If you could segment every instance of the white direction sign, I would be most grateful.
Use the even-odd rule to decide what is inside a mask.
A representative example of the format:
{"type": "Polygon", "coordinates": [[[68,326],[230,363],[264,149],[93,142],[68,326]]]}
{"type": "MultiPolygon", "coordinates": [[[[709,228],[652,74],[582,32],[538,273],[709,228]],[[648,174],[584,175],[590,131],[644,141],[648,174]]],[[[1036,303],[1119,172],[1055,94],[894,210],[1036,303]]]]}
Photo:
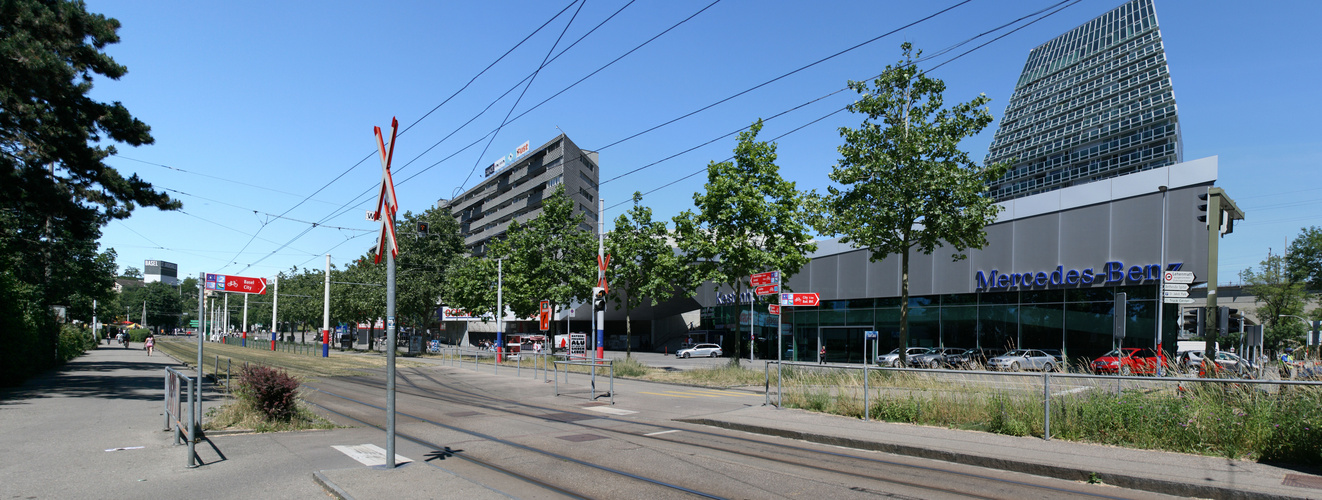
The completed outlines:
{"type": "Polygon", "coordinates": [[[1189,284],[1169,283],[1165,283],[1162,290],[1168,290],[1187,291],[1189,288],[1189,284]]]}
{"type": "Polygon", "coordinates": [[[1188,297],[1190,293],[1186,290],[1163,290],[1163,297],[1188,297]]]}
{"type": "Polygon", "coordinates": [[[1164,303],[1185,304],[1190,304],[1195,303],[1195,300],[1191,298],[1167,297],[1163,299],[1164,303]]]}
{"type": "Polygon", "coordinates": [[[1164,274],[1164,281],[1167,283],[1188,284],[1193,282],[1195,278],[1194,273],[1190,271],[1166,271],[1164,274]]]}

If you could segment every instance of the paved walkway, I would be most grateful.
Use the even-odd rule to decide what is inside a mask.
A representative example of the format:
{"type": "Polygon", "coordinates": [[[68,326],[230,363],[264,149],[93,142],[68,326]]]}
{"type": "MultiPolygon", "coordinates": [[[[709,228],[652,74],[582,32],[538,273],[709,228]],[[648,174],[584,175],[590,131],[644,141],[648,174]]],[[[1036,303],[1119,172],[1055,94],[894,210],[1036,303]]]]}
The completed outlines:
{"type": "MultiPolygon", "coordinates": [[[[170,433],[163,430],[163,367],[180,365],[168,356],[102,345],[99,349],[13,389],[0,391],[0,498],[222,498],[241,497],[318,498],[330,493],[343,498],[425,498],[458,493],[465,498],[506,498],[499,490],[459,477],[432,463],[415,463],[390,471],[366,467],[330,446],[383,442],[380,431],[363,428],[269,434],[213,435],[196,446],[203,466],[187,468],[186,446],[172,445],[170,433]],[[396,488],[404,480],[411,488],[396,488]]],[[[681,407],[678,399],[662,396],[677,386],[635,381],[616,380],[617,407],[649,413],[661,418],[863,449],[868,449],[1084,481],[1091,475],[1116,486],[1206,498],[1322,498],[1322,479],[1316,471],[1198,456],[877,422],[761,406],[761,394],[748,393],[748,401],[715,408],[709,398],[681,407]]],[[[520,382],[512,371],[477,380],[489,380],[493,392],[520,382]]],[[[401,439],[397,453],[417,460],[427,452],[401,439]]],[[[212,408],[221,396],[209,391],[204,406],[212,408]]],[[[465,370],[438,365],[438,370],[465,370]]],[[[525,383],[546,385],[530,378],[525,383]]]]}

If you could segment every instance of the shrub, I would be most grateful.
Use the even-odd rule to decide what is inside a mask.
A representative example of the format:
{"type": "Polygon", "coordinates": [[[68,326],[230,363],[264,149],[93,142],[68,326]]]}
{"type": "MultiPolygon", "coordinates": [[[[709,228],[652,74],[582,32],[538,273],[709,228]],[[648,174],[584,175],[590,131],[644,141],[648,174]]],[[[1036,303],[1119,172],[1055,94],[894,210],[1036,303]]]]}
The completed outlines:
{"type": "Polygon", "coordinates": [[[616,375],[622,377],[641,377],[646,375],[651,369],[647,366],[642,364],[635,358],[628,357],[624,359],[616,359],[613,364],[616,375]]]}
{"type": "Polygon", "coordinates": [[[57,352],[61,362],[65,362],[84,354],[89,349],[95,346],[96,341],[88,329],[70,324],[65,324],[60,327],[57,344],[57,352]]]}
{"type": "Polygon", "coordinates": [[[241,370],[236,392],[239,398],[261,412],[270,420],[289,421],[295,414],[297,409],[296,398],[299,383],[285,371],[258,365],[250,365],[241,370]]]}
{"type": "Polygon", "coordinates": [[[134,329],[129,331],[129,337],[131,342],[142,343],[150,332],[148,329],[134,329]]]}

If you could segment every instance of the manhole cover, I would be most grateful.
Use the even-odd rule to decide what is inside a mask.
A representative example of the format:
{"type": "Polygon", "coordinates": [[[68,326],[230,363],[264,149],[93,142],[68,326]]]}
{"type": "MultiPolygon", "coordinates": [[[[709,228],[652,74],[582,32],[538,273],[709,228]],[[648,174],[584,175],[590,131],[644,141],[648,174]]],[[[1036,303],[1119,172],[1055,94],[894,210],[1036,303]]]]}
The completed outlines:
{"type": "Polygon", "coordinates": [[[565,440],[573,442],[583,442],[602,439],[606,439],[604,436],[588,434],[581,434],[577,435],[561,436],[560,435],[559,439],[565,440]]]}
{"type": "Polygon", "coordinates": [[[1308,475],[1294,474],[1287,474],[1283,481],[1283,485],[1289,486],[1322,489],[1322,477],[1308,475]]]}
{"type": "Polygon", "coordinates": [[[564,422],[572,422],[592,419],[601,418],[596,416],[569,412],[563,412],[561,413],[555,413],[544,415],[542,418],[549,420],[564,422]]]}
{"type": "Polygon", "coordinates": [[[474,411],[464,411],[466,412],[461,412],[447,413],[448,416],[455,417],[468,417],[482,415],[482,413],[474,411]]]}

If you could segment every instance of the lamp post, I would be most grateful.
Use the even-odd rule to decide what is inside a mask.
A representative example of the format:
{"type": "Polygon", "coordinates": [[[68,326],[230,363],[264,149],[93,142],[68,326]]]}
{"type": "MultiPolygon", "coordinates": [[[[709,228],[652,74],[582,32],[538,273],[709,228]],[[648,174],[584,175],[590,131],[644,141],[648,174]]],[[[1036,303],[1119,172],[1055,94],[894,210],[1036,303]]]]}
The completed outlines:
{"type": "MultiPolygon", "coordinates": [[[[1163,211],[1161,225],[1161,234],[1160,257],[1162,275],[1163,277],[1166,269],[1167,225],[1167,198],[1168,186],[1162,185],[1157,188],[1161,194],[1163,211]]],[[[1155,349],[1162,352],[1164,317],[1164,279],[1159,277],[1157,285],[1157,294],[1158,304],[1155,339],[1155,349]]],[[[1158,376],[1164,375],[1164,366],[1158,366],[1158,376]]],[[[1163,353],[1159,359],[1164,359],[1163,353]]]]}

